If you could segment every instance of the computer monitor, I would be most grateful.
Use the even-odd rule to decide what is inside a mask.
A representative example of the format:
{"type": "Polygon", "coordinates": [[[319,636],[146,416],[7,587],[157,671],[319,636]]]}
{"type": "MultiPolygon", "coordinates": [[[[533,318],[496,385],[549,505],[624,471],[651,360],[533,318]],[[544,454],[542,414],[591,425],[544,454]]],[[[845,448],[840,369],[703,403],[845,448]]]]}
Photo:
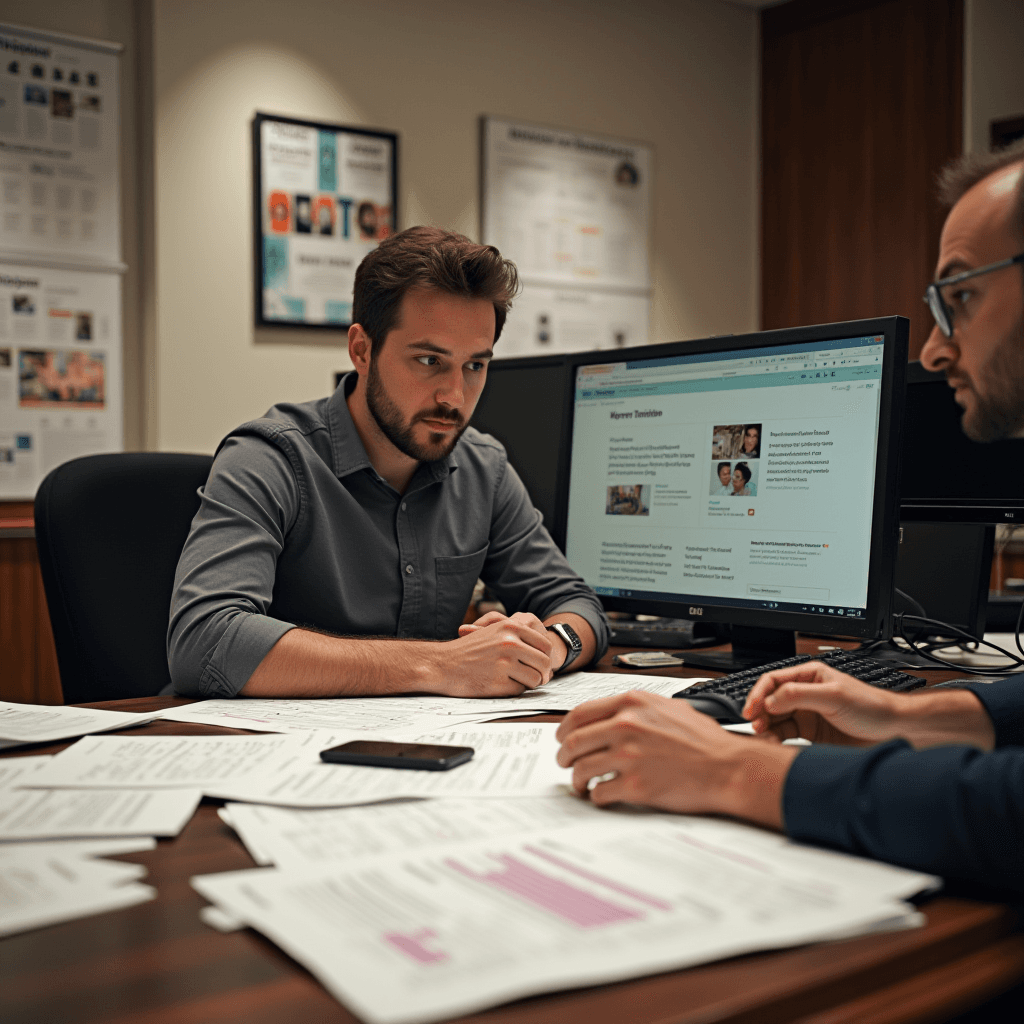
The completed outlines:
{"type": "Polygon", "coordinates": [[[961,411],[943,373],[929,373],[918,361],[908,367],[905,424],[900,492],[901,518],[905,521],[929,522],[1024,523],[1024,476],[1019,469],[1024,463],[1024,439],[981,443],[970,440],[961,429],[961,411]]]}
{"type": "Polygon", "coordinates": [[[521,478],[534,504],[543,515],[545,525],[560,547],[564,543],[564,525],[559,514],[557,487],[561,469],[567,461],[567,453],[562,441],[566,427],[567,410],[566,397],[571,389],[571,380],[565,356],[550,356],[495,359],[489,364],[486,384],[471,421],[474,427],[495,437],[505,448],[510,462],[521,478]]]}
{"type": "Polygon", "coordinates": [[[732,670],[760,665],[795,652],[794,630],[866,638],[889,638],[896,554],[898,462],[909,326],[906,318],[890,317],[634,349],[617,356],[598,352],[568,356],[574,382],[568,436],[569,467],[561,490],[568,561],[600,595],[608,609],[732,623],[733,655],[683,654],[687,664],[732,670]]]}

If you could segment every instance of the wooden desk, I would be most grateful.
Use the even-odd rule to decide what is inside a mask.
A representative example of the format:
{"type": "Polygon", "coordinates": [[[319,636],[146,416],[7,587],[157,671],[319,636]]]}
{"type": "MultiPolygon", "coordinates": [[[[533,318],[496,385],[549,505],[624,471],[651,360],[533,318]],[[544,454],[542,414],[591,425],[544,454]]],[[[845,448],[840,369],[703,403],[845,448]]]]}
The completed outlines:
{"type": "MultiPolygon", "coordinates": [[[[121,858],[146,865],[159,899],[132,908],[0,939],[0,1019],[6,1024],[207,1024],[329,1024],[355,1021],[306,971],[253,930],[220,934],[200,922],[198,912],[205,902],[188,886],[191,875],[253,867],[253,862],[231,830],[215,814],[220,801],[205,800],[178,838],[159,841],[157,850],[121,858]]],[[[482,1024],[838,1024],[889,1024],[945,1020],[1002,992],[1024,977],[1024,934],[1018,933],[1018,914],[1002,904],[939,895],[922,906],[929,924],[917,930],[746,956],[676,972],[616,984],[531,998],[462,1019],[482,1024]]],[[[235,731],[167,722],[141,727],[147,734],[218,734],[235,731]]],[[[146,697],[94,706],[141,712],[188,702],[146,697]]],[[[53,744],[7,754],[54,753],[67,744],[53,744]]],[[[599,668],[611,671],[610,656],[599,668]]],[[[674,670],[681,677],[700,673],[674,670]]]]}

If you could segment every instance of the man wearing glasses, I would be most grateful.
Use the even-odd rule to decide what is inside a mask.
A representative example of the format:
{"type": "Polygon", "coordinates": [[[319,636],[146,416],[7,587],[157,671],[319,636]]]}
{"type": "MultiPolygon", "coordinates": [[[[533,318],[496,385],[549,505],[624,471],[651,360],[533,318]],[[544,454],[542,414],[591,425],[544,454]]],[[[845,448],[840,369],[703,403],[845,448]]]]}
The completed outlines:
{"type": "MultiPolygon", "coordinates": [[[[678,701],[638,692],[591,702],[572,711],[559,727],[560,764],[573,767],[576,789],[598,803],[632,802],[677,812],[725,814],[786,831],[795,839],[827,845],[957,879],[1024,893],[1024,678],[902,695],[876,689],[825,666],[813,663],[763,675],[749,694],[743,714],[765,738],[804,737],[815,745],[802,748],[750,741],[725,732],[713,720],[678,701]]],[[[942,233],[936,279],[925,296],[937,322],[921,355],[927,368],[944,370],[962,408],[964,432],[980,442],[1024,435],[1024,143],[998,154],[962,158],[942,175],[942,196],[952,208],[942,233]]]]}

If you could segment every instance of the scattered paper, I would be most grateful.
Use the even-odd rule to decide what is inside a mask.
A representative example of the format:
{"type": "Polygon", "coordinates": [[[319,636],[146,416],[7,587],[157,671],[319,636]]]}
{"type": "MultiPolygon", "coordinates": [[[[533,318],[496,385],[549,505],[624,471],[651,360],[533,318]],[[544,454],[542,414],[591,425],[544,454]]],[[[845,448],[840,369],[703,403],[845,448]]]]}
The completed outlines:
{"type": "Polygon", "coordinates": [[[473,716],[471,721],[483,721],[497,717],[569,710],[590,700],[636,689],[669,696],[702,680],[643,674],[577,672],[558,677],[540,689],[528,691],[518,697],[473,699],[437,696],[367,697],[300,700],[239,698],[202,701],[160,712],[163,719],[264,731],[282,732],[313,729],[342,729],[359,731],[390,732],[441,727],[433,719],[437,716],[473,716]]]}
{"type": "Polygon", "coordinates": [[[421,799],[343,808],[301,809],[234,803],[220,810],[221,819],[235,830],[257,864],[293,868],[317,867],[331,863],[349,864],[387,854],[455,842],[520,835],[535,831],[601,820],[612,813],[565,793],[554,797],[526,797],[505,801],[447,798],[427,800],[421,799]]]}
{"type": "Polygon", "coordinates": [[[31,840],[104,836],[176,836],[192,816],[203,794],[197,790],[90,790],[20,789],[0,792],[0,843],[12,840],[31,840]]]}
{"type": "Polygon", "coordinates": [[[47,844],[42,852],[37,844],[0,846],[0,936],[131,906],[156,898],[156,890],[136,881],[147,872],[139,865],[99,860],[77,854],[63,844],[47,844]]]}
{"type": "Polygon", "coordinates": [[[558,767],[555,758],[558,747],[555,723],[498,723],[476,727],[455,725],[444,731],[409,737],[415,741],[475,747],[474,759],[449,771],[400,770],[325,763],[302,763],[297,759],[293,764],[206,787],[207,794],[231,800],[294,807],[323,807],[355,805],[409,797],[470,796],[476,798],[498,798],[557,795],[565,792],[571,778],[571,770],[558,767]]]}
{"type": "Polygon", "coordinates": [[[290,735],[230,736],[87,736],[53,757],[49,764],[14,785],[21,788],[176,788],[201,789],[209,785],[279,767],[294,758],[302,758],[300,742],[290,735]]]}
{"type": "Polygon", "coordinates": [[[611,982],[752,952],[919,922],[913,908],[840,874],[828,881],[788,868],[781,853],[719,851],[712,843],[696,843],[656,822],[639,819],[629,826],[586,824],[531,833],[525,837],[453,842],[345,866],[296,870],[265,868],[193,878],[192,885],[222,911],[261,931],[318,977],[328,990],[368,1024],[420,1024],[483,1009],[509,1000],[556,989],[611,982]]]}
{"type": "Polygon", "coordinates": [[[12,703],[0,701],[0,749],[30,743],[48,742],[144,724],[156,718],[156,714],[144,714],[67,706],[48,706],[12,703]]]}
{"type": "Polygon", "coordinates": [[[22,781],[52,760],[53,755],[40,755],[38,756],[6,757],[0,759],[0,792],[13,787],[18,781],[22,781]]]}

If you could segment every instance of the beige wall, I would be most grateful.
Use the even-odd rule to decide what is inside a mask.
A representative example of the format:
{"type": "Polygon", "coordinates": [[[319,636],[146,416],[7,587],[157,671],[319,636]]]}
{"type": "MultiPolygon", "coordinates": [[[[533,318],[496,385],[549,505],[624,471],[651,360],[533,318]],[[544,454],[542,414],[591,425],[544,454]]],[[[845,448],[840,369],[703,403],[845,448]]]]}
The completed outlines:
{"type": "Polygon", "coordinates": [[[965,0],[964,120],[964,151],[986,151],[989,147],[989,127],[992,120],[1024,115],[1024,2],[1020,0],[965,0]]]}
{"type": "Polygon", "coordinates": [[[441,0],[433,3],[311,0],[153,0],[155,204],[155,395],[148,446],[164,450],[210,451],[227,430],[282,400],[306,400],[327,393],[335,370],[348,366],[343,340],[286,329],[254,327],[252,310],[250,121],[255,111],[396,130],[400,136],[400,227],[428,221],[478,235],[478,116],[487,113],[643,140],[655,146],[653,341],[757,329],[757,13],[715,0],[441,0]]]}

